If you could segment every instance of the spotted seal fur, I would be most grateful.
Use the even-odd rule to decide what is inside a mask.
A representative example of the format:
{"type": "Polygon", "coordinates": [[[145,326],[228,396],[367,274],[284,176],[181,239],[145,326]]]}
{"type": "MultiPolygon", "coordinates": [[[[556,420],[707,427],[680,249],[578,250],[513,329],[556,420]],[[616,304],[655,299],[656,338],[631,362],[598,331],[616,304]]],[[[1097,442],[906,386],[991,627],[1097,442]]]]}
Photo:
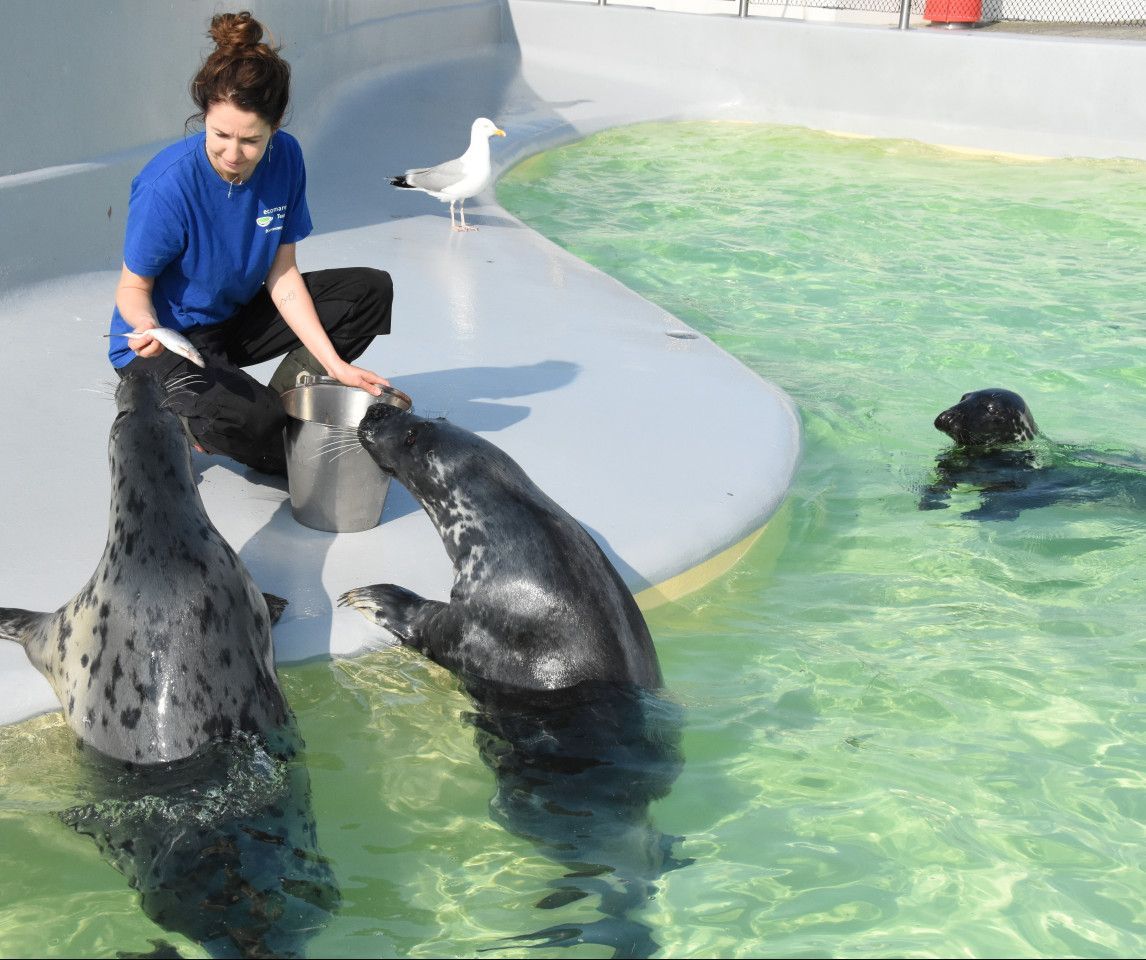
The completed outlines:
{"type": "Polygon", "coordinates": [[[423,506],[441,537],[456,571],[449,603],[427,600],[391,583],[348,590],[339,598],[402,641],[459,675],[526,690],[557,690],[589,681],[628,682],[649,690],[661,687],[661,672],[650,634],[630,591],[603,552],[581,525],[533,483],[519,465],[493,444],[443,419],[430,420],[382,403],[372,406],[359,425],[359,439],[383,471],[397,478],[423,506]]]}
{"type": "Polygon", "coordinates": [[[132,374],[121,381],[116,393],[118,413],[111,428],[109,447],[111,490],[108,541],[94,573],[78,594],[53,613],[0,608],[0,637],[22,643],[32,664],[48,679],[58,697],[68,724],[84,744],[111,758],[141,764],[170,762],[190,757],[207,743],[243,731],[257,735],[281,727],[289,713],[275,673],[270,629],[286,602],[259,593],[242,562],[209,520],[195,484],[187,442],[176,415],[165,408],[166,392],[156,378],[132,374]]]}

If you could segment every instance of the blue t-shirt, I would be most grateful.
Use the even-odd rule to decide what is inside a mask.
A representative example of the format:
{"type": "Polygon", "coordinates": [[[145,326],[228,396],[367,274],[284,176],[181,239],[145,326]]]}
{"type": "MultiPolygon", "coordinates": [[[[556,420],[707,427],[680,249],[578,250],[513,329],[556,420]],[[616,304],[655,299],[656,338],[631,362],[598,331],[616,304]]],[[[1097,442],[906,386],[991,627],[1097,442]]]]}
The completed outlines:
{"type": "MultiPolygon", "coordinates": [[[[224,321],[256,295],[266,278],[280,244],[296,243],[311,233],[312,225],[305,197],[305,168],[298,140],[280,130],[275,132],[251,179],[237,186],[226,182],[212,167],[205,151],[205,132],[179,141],[158,153],[132,182],[124,248],[124,264],[139,276],[155,278],[152,298],[159,325],[183,331],[224,321]]],[[[114,367],[122,367],[135,358],[126,337],[113,335],[108,353],[114,367]]],[[[112,316],[111,333],[122,333],[132,329],[115,308],[112,316]]]]}

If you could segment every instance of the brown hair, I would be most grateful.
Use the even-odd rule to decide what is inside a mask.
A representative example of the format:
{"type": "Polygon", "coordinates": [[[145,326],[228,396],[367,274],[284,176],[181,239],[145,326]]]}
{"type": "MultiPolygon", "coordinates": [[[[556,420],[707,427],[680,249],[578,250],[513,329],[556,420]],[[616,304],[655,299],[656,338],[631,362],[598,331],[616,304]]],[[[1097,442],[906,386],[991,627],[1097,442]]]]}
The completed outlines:
{"type": "Polygon", "coordinates": [[[199,109],[186,123],[202,122],[212,103],[231,103],[237,108],[255,113],[274,129],[281,125],[289,101],[290,65],[278,55],[278,48],[261,42],[264,31],[262,26],[248,11],[218,14],[212,18],[208,36],[216,42],[216,48],[205,60],[190,85],[191,98],[199,109]]]}

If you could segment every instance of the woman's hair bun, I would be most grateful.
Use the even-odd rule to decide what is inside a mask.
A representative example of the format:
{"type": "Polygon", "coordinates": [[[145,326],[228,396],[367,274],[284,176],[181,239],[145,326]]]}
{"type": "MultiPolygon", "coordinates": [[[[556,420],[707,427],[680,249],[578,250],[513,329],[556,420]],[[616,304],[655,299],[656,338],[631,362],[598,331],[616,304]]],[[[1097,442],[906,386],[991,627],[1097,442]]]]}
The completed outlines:
{"type": "Polygon", "coordinates": [[[187,122],[202,121],[213,103],[230,103],[242,110],[255,112],[275,130],[281,125],[289,102],[290,68],[288,63],[279,56],[277,46],[263,42],[264,28],[248,11],[236,13],[223,13],[212,16],[208,35],[216,42],[216,48],[205,59],[190,85],[191,98],[199,109],[187,122]]]}
{"type": "Polygon", "coordinates": [[[229,49],[256,46],[262,39],[263,29],[260,23],[247,10],[237,13],[224,13],[213,16],[210,26],[209,35],[220,49],[229,49]]]}

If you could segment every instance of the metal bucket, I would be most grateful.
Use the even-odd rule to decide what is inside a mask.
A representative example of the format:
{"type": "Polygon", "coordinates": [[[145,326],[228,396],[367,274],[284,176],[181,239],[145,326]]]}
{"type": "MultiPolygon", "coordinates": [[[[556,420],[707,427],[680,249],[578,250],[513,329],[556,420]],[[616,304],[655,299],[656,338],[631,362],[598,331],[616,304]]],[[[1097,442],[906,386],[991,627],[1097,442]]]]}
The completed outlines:
{"type": "Polygon", "coordinates": [[[311,528],[333,532],[356,532],[378,525],[390,481],[359,442],[354,432],[369,406],[386,402],[403,410],[412,410],[412,398],[396,389],[385,387],[378,398],[362,390],[343,385],[332,378],[300,374],[294,387],[281,395],[289,419],[283,433],[292,510],[295,520],[311,528]]]}

